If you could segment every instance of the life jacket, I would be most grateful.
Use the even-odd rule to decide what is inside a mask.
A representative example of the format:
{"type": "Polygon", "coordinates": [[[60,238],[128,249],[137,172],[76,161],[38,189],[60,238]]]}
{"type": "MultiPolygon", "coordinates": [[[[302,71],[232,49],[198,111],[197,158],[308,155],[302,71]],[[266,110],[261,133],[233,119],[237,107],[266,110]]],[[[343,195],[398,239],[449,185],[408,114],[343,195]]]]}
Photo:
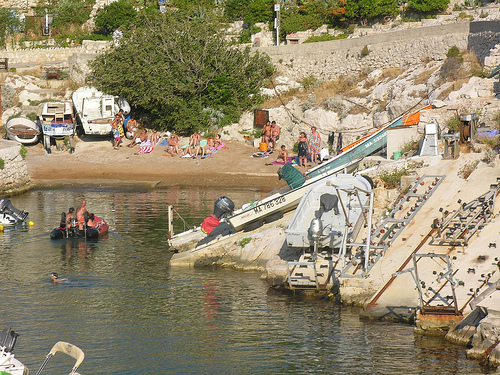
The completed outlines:
{"type": "Polygon", "coordinates": [[[204,219],[201,225],[201,228],[204,233],[209,234],[213,231],[213,229],[219,225],[220,224],[220,220],[212,214],[208,217],[204,219]]]}

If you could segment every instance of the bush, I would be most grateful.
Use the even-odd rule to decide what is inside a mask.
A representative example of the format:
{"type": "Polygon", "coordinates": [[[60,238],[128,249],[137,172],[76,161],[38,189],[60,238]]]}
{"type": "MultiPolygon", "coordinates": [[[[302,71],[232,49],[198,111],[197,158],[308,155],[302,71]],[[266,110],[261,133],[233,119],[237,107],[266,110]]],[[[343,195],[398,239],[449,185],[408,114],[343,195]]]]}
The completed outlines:
{"type": "Polygon", "coordinates": [[[1,158],[0,159],[0,170],[3,170],[5,165],[5,161],[1,158]]]}
{"type": "Polygon", "coordinates": [[[458,132],[459,130],[460,123],[460,119],[458,115],[456,114],[449,119],[448,118],[447,125],[448,129],[454,132],[458,132]]]}
{"type": "Polygon", "coordinates": [[[302,81],[300,82],[302,85],[306,90],[309,89],[317,87],[319,84],[319,82],[317,78],[312,74],[310,74],[302,79],[302,81]]]}
{"type": "Polygon", "coordinates": [[[127,25],[129,23],[134,21],[137,16],[136,10],[128,0],[119,0],[117,1],[105,6],[97,12],[95,19],[96,28],[101,34],[108,35],[112,34],[118,27],[127,25]]]}
{"type": "Polygon", "coordinates": [[[461,178],[466,179],[468,178],[477,167],[479,163],[478,159],[477,161],[473,161],[466,163],[459,169],[458,174],[461,178]]]}
{"type": "Polygon", "coordinates": [[[402,177],[408,175],[408,172],[405,167],[400,169],[396,169],[390,172],[386,171],[382,172],[382,173],[379,177],[384,183],[386,188],[388,189],[392,189],[396,188],[400,186],[400,182],[402,177]]]}
{"type": "Polygon", "coordinates": [[[446,55],[448,58],[457,57],[461,57],[461,54],[459,48],[456,46],[452,46],[448,51],[446,55]]]}
{"type": "Polygon", "coordinates": [[[362,57],[364,57],[368,55],[369,55],[370,51],[366,45],[362,48],[362,49],[360,53],[362,57]]]}
{"type": "Polygon", "coordinates": [[[25,159],[28,151],[27,150],[25,146],[23,145],[25,144],[21,144],[20,152],[19,152],[23,160],[25,159]]]}
{"type": "Polygon", "coordinates": [[[250,243],[252,239],[249,237],[244,237],[246,238],[242,238],[239,242],[238,240],[238,245],[243,248],[246,244],[250,243]]]}

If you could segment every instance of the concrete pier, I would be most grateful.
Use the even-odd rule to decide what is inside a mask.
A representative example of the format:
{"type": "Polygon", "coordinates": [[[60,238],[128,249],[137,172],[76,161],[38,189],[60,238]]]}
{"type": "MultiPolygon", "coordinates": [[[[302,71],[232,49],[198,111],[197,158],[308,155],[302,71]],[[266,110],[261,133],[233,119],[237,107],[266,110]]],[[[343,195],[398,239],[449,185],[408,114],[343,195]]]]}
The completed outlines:
{"type": "Polygon", "coordinates": [[[26,163],[21,154],[21,145],[17,142],[1,139],[0,143],[0,194],[3,196],[8,196],[20,193],[30,189],[30,179],[26,163]]]}

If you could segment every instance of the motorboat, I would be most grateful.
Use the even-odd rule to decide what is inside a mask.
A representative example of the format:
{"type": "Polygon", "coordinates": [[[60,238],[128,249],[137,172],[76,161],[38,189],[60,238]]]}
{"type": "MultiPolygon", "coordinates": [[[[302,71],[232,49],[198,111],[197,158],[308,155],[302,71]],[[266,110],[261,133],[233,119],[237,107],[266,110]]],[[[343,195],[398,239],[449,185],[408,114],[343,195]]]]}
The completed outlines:
{"type": "MultiPolygon", "coordinates": [[[[95,216],[94,218],[95,226],[93,227],[84,226],[83,230],[79,230],[78,224],[75,219],[72,220],[68,229],[66,223],[66,214],[64,211],[61,215],[61,219],[59,227],[53,229],[53,230],[50,234],[50,239],[56,240],[68,238],[77,239],[93,240],[97,240],[101,237],[108,232],[109,226],[107,222],[103,219],[99,217],[95,216]]],[[[89,221],[87,214],[85,222],[89,221]]]]}
{"type": "Polygon", "coordinates": [[[0,225],[10,225],[24,222],[28,215],[28,212],[24,211],[25,210],[20,210],[14,207],[9,199],[4,198],[0,198],[0,225]]]}
{"type": "Polygon", "coordinates": [[[64,143],[64,139],[67,138],[69,146],[68,147],[70,153],[73,153],[75,149],[74,142],[74,121],[72,104],[68,101],[62,102],[50,102],[42,103],[39,107],[39,111],[37,119],[38,126],[43,136],[43,143],[44,147],[49,155],[51,152],[51,144],[54,142],[58,150],[62,150],[64,143]]]}
{"type": "Polygon", "coordinates": [[[22,362],[18,360],[12,352],[13,352],[19,334],[9,328],[0,332],[0,374],[23,375],[28,374],[28,369],[22,362]]]}
{"type": "Polygon", "coordinates": [[[93,135],[107,135],[111,134],[112,129],[110,125],[117,113],[122,110],[124,115],[130,114],[130,106],[125,99],[111,95],[105,94],[93,87],[81,87],[72,93],[72,100],[76,118],[76,122],[78,134],[93,135]]]}
{"type": "Polygon", "coordinates": [[[285,231],[287,246],[291,248],[311,249],[314,245],[319,249],[327,247],[331,249],[340,248],[345,236],[355,239],[362,226],[364,215],[367,211],[367,205],[372,189],[371,179],[359,175],[343,174],[337,174],[321,180],[315,183],[307,189],[285,231]]]}
{"type": "MultiPolygon", "coordinates": [[[[22,362],[18,360],[12,352],[13,352],[19,334],[13,331],[10,327],[0,332],[0,374],[4,375],[25,375],[29,374],[29,369],[22,362]]],[[[36,373],[38,375],[42,373],[49,360],[58,353],[63,353],[75,359],[76,361],[71,370],[70,374],[79,375],[76,371],[85,358],[84,352],[78,347],[67,342],[59,341],[52,348],[36,373]]]]}
{"type": "Polygon", "coordinates": [[[8,139],[27,145],[36,143],[39,139],[40,131],[37,124],[29,119],[25,117],[16,117],[11,119],[7,122],[5,126],[6,130],[6,135],[8,139]]]}

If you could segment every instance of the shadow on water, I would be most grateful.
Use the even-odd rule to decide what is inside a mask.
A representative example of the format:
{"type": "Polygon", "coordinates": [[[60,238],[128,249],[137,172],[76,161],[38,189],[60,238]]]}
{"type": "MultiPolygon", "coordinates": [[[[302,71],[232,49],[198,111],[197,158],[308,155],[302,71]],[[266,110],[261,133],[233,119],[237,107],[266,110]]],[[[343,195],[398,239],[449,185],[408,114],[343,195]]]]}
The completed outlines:
{"type": "MultiPolygon", "coordinates": [[[[242,373],[271,374],[283,373],[380,374],[470,374],[482,372],[477,364],[466,359],[464,349],[436,339],[415,337],[411,325],[360,321],[358,309],[350,307],[340,307],[327,300],[302,299],[269,292],[259,273],[207,268],[199,269],[169,268],[170,253],[165,239],[167,206],[170,202],[196,224],[212,212],[214,200],[226,194],[239,206],[258,197],[259,193],[238,191],[230,192],[174,189],[166,191],[135,192],[47,190],[33,191],[11,199],[16,207],[28,210],[34,225],[7,229],[0,237],[0,270],[2,274],[0,314],[3,326],[11,326],[21,334],[15,350],[16,357],[25,362],[33,374],[54,343],[61,340],[70,342],[83,349],[87,357],[78,371],[83,374],[236,374],[242,373]],[[95,242],[76,240],[51,241],[48,234],[58,223],[61,212],[78,205],[85,197],[89,210],[106,219],[110,225],[108,237],[95,242]],[[56,271],[69,282],[51,284],[50,273],[56,271]]],[[[56,356],[49,364],[46,373],[68,373],[73,362],[56,356]]]]}

